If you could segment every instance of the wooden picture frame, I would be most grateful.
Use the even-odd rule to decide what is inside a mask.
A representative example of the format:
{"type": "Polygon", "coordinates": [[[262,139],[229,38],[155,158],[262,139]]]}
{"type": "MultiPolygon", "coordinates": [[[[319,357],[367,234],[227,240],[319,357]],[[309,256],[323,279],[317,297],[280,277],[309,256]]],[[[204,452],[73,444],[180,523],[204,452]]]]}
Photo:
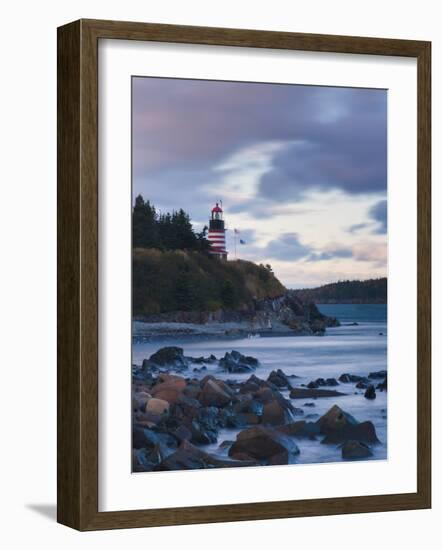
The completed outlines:
{"type": "Polygon", "coordinates": [[[431,468],[430,289],[430,245],[431,91],[430,84],[431,46],[430,42],[387,39],[198,27],[95,20],[80,20],[58,28],[58,522],[82,531],[91,530],[216,522],[430,508],[431,504],[431,468]],[[98,512],[98,161],[98,43],[100,39],[133,40],[338,53],[412,57],[417,59],[418,75],[418,198],[418,352],[417,395],[418,422],[417,493],[412,493],[223,505],[108,512],[98,512]]]}

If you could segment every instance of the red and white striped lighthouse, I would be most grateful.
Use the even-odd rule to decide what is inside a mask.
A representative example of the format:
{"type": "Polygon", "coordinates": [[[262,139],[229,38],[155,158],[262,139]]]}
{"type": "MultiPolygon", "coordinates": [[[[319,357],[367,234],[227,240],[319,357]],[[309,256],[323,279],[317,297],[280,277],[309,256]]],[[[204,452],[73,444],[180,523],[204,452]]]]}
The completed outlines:
{"type": "Polygon", "coordinates": [[[209,226],[208,239],[211,245],[210,253],[220,259],[227,260],[227,255],[225,235],[225,224],[223,218],[223,211],[217,202],[211,213],[211,218],[209,222],[209,226]]]}

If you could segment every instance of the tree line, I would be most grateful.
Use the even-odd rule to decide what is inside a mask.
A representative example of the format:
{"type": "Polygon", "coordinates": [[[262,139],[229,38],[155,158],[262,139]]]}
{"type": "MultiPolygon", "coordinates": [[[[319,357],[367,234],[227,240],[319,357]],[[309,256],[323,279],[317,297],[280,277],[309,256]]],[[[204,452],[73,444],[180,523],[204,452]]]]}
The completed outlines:
{"type": "Polygon", "coordinates": [[[210,247],[210,243],[206,238],[207,226],[200,232],[196,232],[193,228],[189,215],[182,209],[176,211],[164,213],[159,213],[153,204],[148,200],[145,201],[142,195],[138,195],[135,200],[133,211],[133,248],[153,248],[161,250],[185,250],[203,252],[207,252],[210,247]]]}
{"type": "Polygon", "coordinates": [[[387,278],[380,278],[378,279],[337,281],[339,282],[327,284],[317,288],[296,290],[295,292],[301,299],[312,300],[317,303],[387,303],[387,278]]]}

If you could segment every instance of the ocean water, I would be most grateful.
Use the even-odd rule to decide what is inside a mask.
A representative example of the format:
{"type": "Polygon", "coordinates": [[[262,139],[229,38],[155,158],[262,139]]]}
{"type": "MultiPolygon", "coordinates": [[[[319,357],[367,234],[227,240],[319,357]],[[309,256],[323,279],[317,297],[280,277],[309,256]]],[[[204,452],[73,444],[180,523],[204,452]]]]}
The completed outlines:
{"type": "MultiPolygon", "coordinates": [[[[318,305],[320,311],[328,315],[336,316],[342,323],[341,327],[328,328],[325,336],[295,336],[248,338],[233,340],[210,340],[196,341],[176,340],[165,342],[134,342],[133,347],[133,362],[137,364],[165,345],[179,345],[187,356],[215,355],[219,358],[234,348],[244,354],[256,357],[261,362],[255,374],[265,380],[272,370],[280,368],[288,375],[295,375],[301,378],[292,380],[293,385],[298,386],[320,377],[325,378],[333,377],[337,379],[343,372],[367,376],[370,372],[387,369],[387,305],[377,304],[362,305],[348,304],[318,305]]],[[[292,400],[293,405],[304,410],[304,415],[298,418],[314,421],[336,404],[360,421],[370,420],[374,423],[380,444],[373,446],[373,459],[387,459],[387,392],[377,392],[376,400],[366,400],[363,390],[356,389],[354,384],[341,384],[334,389],[347,394],[345,396],[325,398],[292,400]],[[304,406],[305,402],[315,403],[313,407],[304,406]]],[[[296,463],[342,462],[340,446],[321,444],[317,441],[296,440],[301,452],[296,459],[296,463]]],[[[203,374],[188,373],[198,377],[211,373],[220,378],[241,380],[249,378],[249,374],[229,374],[214,366],[209,366],[203,374]]],[[[224,440],[235,440],[236,434],[235,430],[222,430],[218,443],[207,447],[207,451],[220,453],[217,446],[224,440]]],[[[288,391],[283,393],[288,397],[288,391]]]]}

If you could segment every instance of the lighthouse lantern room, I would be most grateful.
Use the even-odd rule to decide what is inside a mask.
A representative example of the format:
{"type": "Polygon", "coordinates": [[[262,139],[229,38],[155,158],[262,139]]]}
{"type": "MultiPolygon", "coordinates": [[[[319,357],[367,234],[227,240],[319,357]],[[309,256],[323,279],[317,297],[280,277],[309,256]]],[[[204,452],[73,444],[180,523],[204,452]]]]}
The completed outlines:
{"type": "Polygon", "coordinates": [[[217,202],[215,206],[212,209],[209,224],[208,240],[209,240],[211,247],[209,253],[221,259],[227,260],[227,255],[225,235],[225,223],[223,219],[223,211],[217,202]]]}

